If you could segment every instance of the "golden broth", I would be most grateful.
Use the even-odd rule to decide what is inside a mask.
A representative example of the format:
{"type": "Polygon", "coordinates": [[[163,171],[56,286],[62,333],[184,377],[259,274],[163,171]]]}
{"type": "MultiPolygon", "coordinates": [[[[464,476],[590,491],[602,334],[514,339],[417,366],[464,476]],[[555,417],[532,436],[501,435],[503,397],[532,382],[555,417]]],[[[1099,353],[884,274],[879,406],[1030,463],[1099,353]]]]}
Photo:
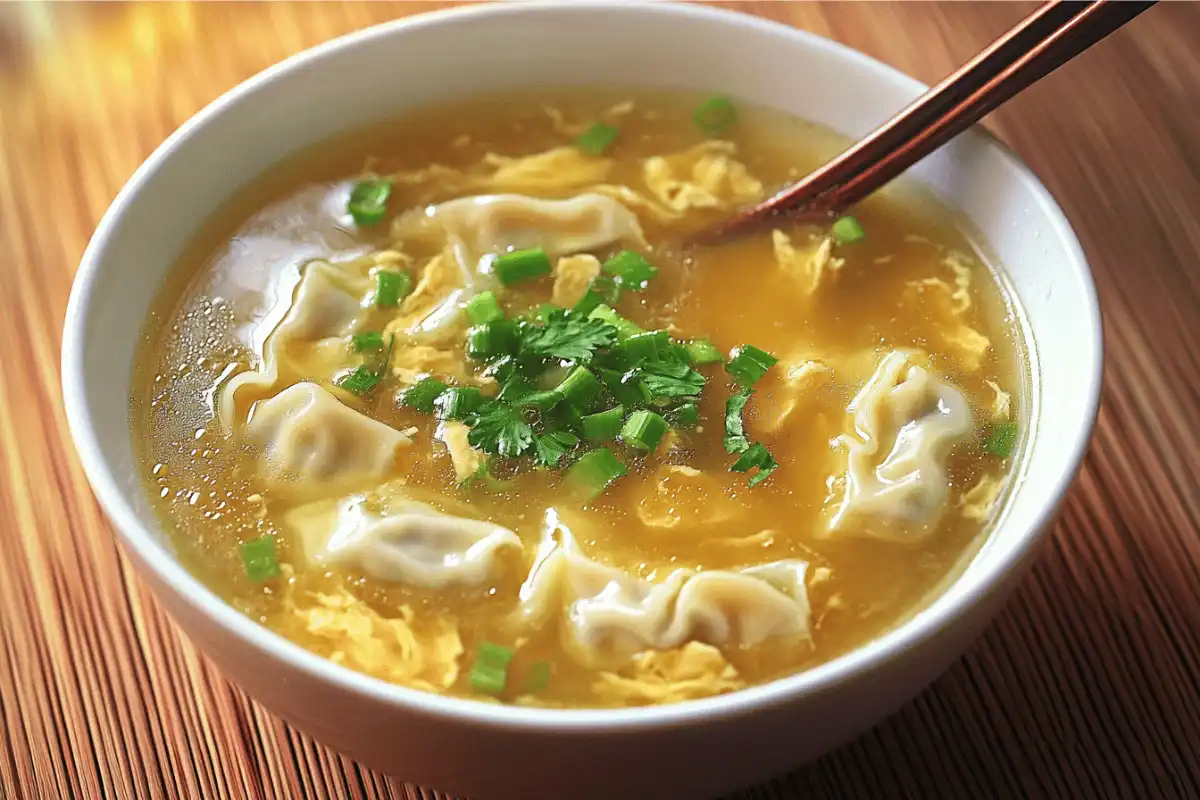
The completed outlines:
{"type": "MultiPolygon", "coordinates": [[[[626,292],[617,310],[647,330],[669,328],[678,337],[706,336],[724,352],[748,342],[779,357],[823,359],[835,364],[833,383],[809,394],[778,431],[773,424],[791,397],[781,364],[761,380],[745,414],[751,439],[766,442],[781,466],[768,480],[751,489],[722,445],[725,403],[732,383],[718,365],[708,368],[699,428],[681,434],[679,447],[639,458],[620,452],[630,472],[588,507],[570,511],[572,531],[589,557],[657,582],[675,568],[720,571],[796,557],[807,561],[812,641],[722,648],[736,679],[710,682],[712,692],[763,682],[831,659],[870,640],[908,616],[970,556],[996,509],[965,515],[966,493],[982,481],[1006,477],[1013,461],[983,453],[980,433],[994,415],[999,390],[1012,395],[1011,419],[1018,419],[1022,385],[1021,342],[995,277],[954,216],[914,189],[899,186],[872,198],[854,211],[868,236],[835,252],[845,263],[809,296],[777,264],[770,231],[721,246],[680,249],[684,234],[729,213],[727,209],[693,209],[671,224],[638,213],[660,275],[641,293],[626,292]],[[949,453],[949,505],[933,532],[916,543],[896,543],[865,536],[821,536],[831,500],[830,440],[846,429],[846,406],[886,352],[900,346],[926,350],[934,371],[961,389],[971,402],[976,432],[949,453]],[[956,314],[912,285],[935,278],[966,291],[972,305],[956,314]],[[991,345],[976,369],[944,335],[965,325],[987,337],[991,345]],[[704,486],[667,469],[672,464],[702,471],[704,486]]],[[[476,480],[458,488],[446,448],[433,438],[436,419],[396,405],[393,382],[363,400],[341,399],[394,429],[415,429],[413,446],[400,450],[391,486],[449,513],[493,521],[516,532],[526,547],[500,578],[471,589],[419,590],[351,571],[307,565],[302,546],[283,518],[301,501],[273,495],[256,475],[260,453],[222,431],[213,412],[223,380],[256,364],[262,337],[290,299],[300,263],[336,252],[392,247],[388,223],[358,231],[334,221],[340,183],[368,171],[382,175],[439,164],[465,170],[492,152],[521,157],[569,144],[578,128],[606,116],[620,128],[606,182],[643,189],[643,159],[686,150],[705,141],[691,121],[698,97],[675,93],[573,91],[499,97],[428,110],[321,147],[264,177],[194,243],[164,289],[148,327],[133,384],[133,426],[149,491],[184,564],[235,607],[308,648],[386,679],[408,682],[388,665],[399,647],[391,621],[402,617],[421,647],[442,648],[455,630],[463,648],[450,686],[414,685],[477,698],[468,675],[476,645],[488,640],[517,649],[502,699],[554,706],[624,705],[708,694],[703,687],[675,694],[611,692],[563,649],[556,625],[516,632],[508,622],[540,538],[545,509],[565,504],[557,473],[523,471],[509,489],[476,480]],[[265,535],[273,536],[285,575],[262,584],[246,578],[239,545],[265,535]],[[520,681],[537,660],[551,663],[554,675],[537,694],[524,694],[520,681]],[[371,622],[363,636],[387,641],[369,654],[350,621],[329,621],[340,613],[371,622]],[[355,598],[311,608],[318,595],[355,598]]],[[[822,129],[761,109],[739,107],[739,121],[725,137],[736,144],[736,158],[769,191],[841,150],[844,140],[822,129]]],[[[388,207],[396,212],[464,194],[447,181],[394,186],[388,207]]],[[[507,309],[533,308],[550,298],[552,279],[542,278],[506,292],[507,309]]],[[[551,187],[526,194],[565,198],[583,190],[551,187]]],[[[418,264],[433,254],[412,243],[401,243],[418,264]]],[[[815,229],[784,228],[798,247],[815,229]]],[[[371,322],[382,328],[389,314],[377,310],[371,322]]]]}

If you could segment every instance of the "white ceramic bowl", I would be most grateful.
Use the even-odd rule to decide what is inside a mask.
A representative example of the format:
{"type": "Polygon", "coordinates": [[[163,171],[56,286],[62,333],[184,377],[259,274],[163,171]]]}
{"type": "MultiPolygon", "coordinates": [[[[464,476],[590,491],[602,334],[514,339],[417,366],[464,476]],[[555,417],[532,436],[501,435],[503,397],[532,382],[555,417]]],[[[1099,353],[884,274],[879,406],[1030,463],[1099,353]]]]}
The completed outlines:
{"type": "Polygon", "coordinates": [[[1100,382],[1101,336],[1094,286],[1077,240],[1055,202],[1025,166],[987,136],[971,132],[916,167],[918,177],[972,220],[1006,268],[1036,350],[1032,439],[1015,494],[998,528],[959,580],[916,618],[859,650],[794,677],[726,696],[660,708],[558,711],[504,707],[418,693],[347,670],[294,645],[228,607],[178,564],[146,502],[131,446],[129,407],[131,363],[146,314],[167,271],[206,218],[266,168],[313,143],[413,106],[492,89],[590,84],[678,88],[725,93],[814,120],[858,137],[921,93],[921,84],[852,50],[816,36],[738,14],[682,5],[575,2],[559,4],[499,4],[423,16],[362,31],[293,57],[225,94],[172,135],[133,176],[105,216],[83,258],[69,303],[63,349],[64,394],[71,429],[88,476],[131,558],[160,601],[206,655],[248,693],[315,738],[367,764],[412,781],[479,797],[704,797],[754,782],[798,765],[862,731],[902,704],[942,671],[986,624],[1028,564],[1080,462],[1096,414],[1100,382]]]}

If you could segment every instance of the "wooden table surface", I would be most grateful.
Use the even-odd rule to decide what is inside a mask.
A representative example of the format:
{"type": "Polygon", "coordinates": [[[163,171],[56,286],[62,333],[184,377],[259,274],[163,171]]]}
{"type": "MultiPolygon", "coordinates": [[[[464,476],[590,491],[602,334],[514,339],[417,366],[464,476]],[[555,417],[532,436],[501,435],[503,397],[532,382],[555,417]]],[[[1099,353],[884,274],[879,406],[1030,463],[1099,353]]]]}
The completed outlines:
{"type": "MultiPolygon", "coordinates": [[[[1010,103],[990,123],[1046,181],[1080,234],[1098,280],[1105,319],[1107,362],[1099,427],[1083,470],[1038,564],[1006,610],[959,662],[911,704],[854,743],[741,798],[976,797],[1197,797],[1200,785],[1200,240],[1200,4],[1163,2],[1125,30],[1010,103]]],[[[226,683],[166,619],[121,555],[78,467],[60,405],[58,358],[62,318],[75,265],[101,213],[133,170],[169,132],[222,91],[290,53],[350,30],[441,5],[433,3],[109,6],[0,3],[0,798],[443,797],[370,772],[296,733],[226,683]]],[[[730,5],[846,42],[927,82],[936,81],[1029,9],[1018,3],[810,4],[750,2],[730,5]]]]}

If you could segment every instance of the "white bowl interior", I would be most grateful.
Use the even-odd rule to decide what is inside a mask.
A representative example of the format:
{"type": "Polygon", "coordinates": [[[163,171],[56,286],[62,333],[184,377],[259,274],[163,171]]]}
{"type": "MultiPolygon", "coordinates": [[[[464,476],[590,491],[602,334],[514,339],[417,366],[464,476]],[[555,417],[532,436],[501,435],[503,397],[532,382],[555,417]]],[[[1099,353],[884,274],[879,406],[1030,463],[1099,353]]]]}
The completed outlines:
{"type": "MultiPolygon", "coordinates": [[[[144,320],[165,274],[206,219],[266,168],[323,139],[405,109],[480,91],[547,85],[641,86],[722,92],[808,118],[851,136],[862,136],[921,92],[921,84],[850,50],[820,38],[742,16],[693,7],[582,2],[556,5],[510,4],[435,15],[366,31],[309,52],[259,76],[218,101],[178,131],[141,169],[114,203],[87,252],[71,298],[64,348],[64,389],[72,428],[90,479],[130,549],[197,608],[236,629],[244,641],[337,679],[396,699],[500,719],[548,720],[555,712],[497,708],[442,698],[427,698],[325,665],[226,608],[175,563],[145,502],[128,430],[131,364],[144,320]]],[[[1098,396],[1100,332],[1094,290],[1078,243],[1051,197],[1017,160],[982,134],[961,137],[919,165],[914,172],[947,203],[965,213],[1001,261],[1025,313],[1039,362],[1033,393],[1038,420],[1024,475],[999,529],[960,579],[915,619],[874,643],[830,664],[770,686],[690,705],[730,708],[758,696],[794,691],[879,662],[986,595],[998,578],[1024,560],[1074,473],[1090,431],[1098,396]]],[[[556,712],[574,721],[666,720],[679,710],[637,709],[618,712],[556,712]]]]}

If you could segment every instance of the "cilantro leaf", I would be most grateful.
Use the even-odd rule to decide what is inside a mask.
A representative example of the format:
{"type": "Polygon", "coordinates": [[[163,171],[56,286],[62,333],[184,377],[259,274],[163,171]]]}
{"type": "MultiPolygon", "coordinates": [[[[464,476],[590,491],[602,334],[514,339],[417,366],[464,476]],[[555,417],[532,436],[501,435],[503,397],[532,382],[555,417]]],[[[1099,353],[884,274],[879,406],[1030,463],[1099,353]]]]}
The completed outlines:
{"type": "Polygon", "coordinates": [[[555,430],[539,435],[535,435],[534,442],[536,452],[535,457],[538,464],[554,468],[570,448],[579,442],[579,438],[570,432],[559,430],[555,430]]]}
{"type": "Polygon", "coordinates": [[[746,472],[757,467],[758,473],[749,478],[749,486],[754,487],[763,481],[774,471],[778,468],[778,464],[764,445],[760,442],[755,442],[750,448],[743,452],[730,468],[731,471],[746,472]]]}
{"type": "Polygon", "coordinates": [[[699,395],[705,386],[706,380],[705,376],[691,368],[690,364],[673,357],[663,357],[644,362],[637,371],[641,383],[652,398],[694,397],[699,395]]]}
{"type": "Polygon", "coordinates": [[[533,430],[524,417],[520,409],[501,403],[491,403],[479,411],[468,435],[468,443],[473,447],[488,453],[514,458],[528,450],[533,440],[533,430]]]}
{"type": "Polygon", "coordinates": [[[750,449],[750,443],[745,434],[743,418],[743,411],[754,390],[748,388],[733,394],[727,399],[726,406],[724,447],[728,453],[742,453],[750,449]]]}
{"type": "Polygon", "coordinates": [[[527,356],[583,362],[591,359],[596,349],[610,346],[615,342],[617,333],[615,328],[601,320],[572,316],[556,316],[551,317],[544,326],[528,324],[522,327],[521,354],[527,356]]]}

